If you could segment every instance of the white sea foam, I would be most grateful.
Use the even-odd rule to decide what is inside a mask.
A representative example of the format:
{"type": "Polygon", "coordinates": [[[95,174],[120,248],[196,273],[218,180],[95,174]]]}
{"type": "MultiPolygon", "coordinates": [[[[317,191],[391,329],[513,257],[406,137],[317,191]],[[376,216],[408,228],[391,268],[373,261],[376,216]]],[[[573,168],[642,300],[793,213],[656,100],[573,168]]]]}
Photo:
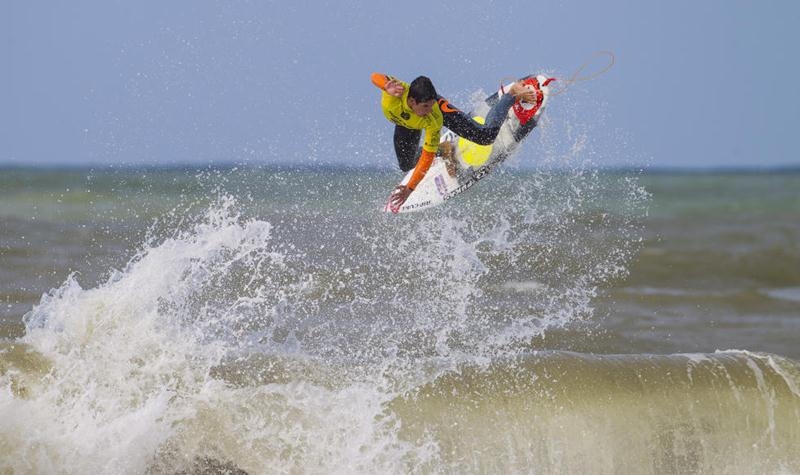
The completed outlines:
{"type": "Polygon", "coordinates": [[[364,383],[343,383],[332,389],[296,380],[253,388],[234,389],[212,378],[212,372],[237,346],[218,328],[240,324],[238,310],[259,299],[270,285],[247,280],[231,305],[221,309],[204,292],[218,293],[212,282],[223,279],[244,260],[248,269],[280,269],[286,256],[271,250],[269,223],[238,218],[232,200],[225,200],[190,230],[141,251],[126,268],[95,289],[82,289],[74,276],[44,298],[27,317],[28,332],[22,341],[51,362],[51,369],[41,384],[31,388],[26,398],[16,397],[10,387],[0,392],[2,468],[21,473],[144,473],[150,466],[172,471],[179,462],[208,456],[232,461],[257,473],[297,469],[299,463],[320,467],[320,471],[348,473],[382,470],[398,471],[400,445],[393,433],[392,416],[383,415],[384,392],[364,383]],[[281,459],[288,465],[282,468],[274,464],[281,459]],[[252,450],[263,449],[267,455],[252,450]]]}

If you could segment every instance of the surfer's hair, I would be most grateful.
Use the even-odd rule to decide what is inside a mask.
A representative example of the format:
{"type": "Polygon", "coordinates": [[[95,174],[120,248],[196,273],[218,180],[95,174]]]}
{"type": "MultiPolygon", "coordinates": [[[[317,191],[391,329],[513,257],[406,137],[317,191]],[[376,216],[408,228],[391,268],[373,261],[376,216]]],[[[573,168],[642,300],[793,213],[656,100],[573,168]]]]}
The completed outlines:
{"type": "Polygon", "coordinates": [[[417,102],[425,102],[438,99],[438,95],[431,80],[425,76],[419,76],[410,83],[408,97],[412,98],[417,102]]]}

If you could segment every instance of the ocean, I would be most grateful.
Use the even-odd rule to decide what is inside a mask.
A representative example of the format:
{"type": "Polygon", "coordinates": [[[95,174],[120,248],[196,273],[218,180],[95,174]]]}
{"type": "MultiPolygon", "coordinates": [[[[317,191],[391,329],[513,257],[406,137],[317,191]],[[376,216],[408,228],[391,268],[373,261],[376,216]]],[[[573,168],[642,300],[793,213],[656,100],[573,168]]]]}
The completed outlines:
{"type": "Polygon", "coordinates": [[[428,212],[394,216],[379,212],[399,173],[371,169],[263,167],[0,169],[0,473],[112,473],[116,474],[265,473],[639,473],[800,474],[800,172],[601,170],[580,164],[523,169],[511,163],[460,197],[428,212]]]}

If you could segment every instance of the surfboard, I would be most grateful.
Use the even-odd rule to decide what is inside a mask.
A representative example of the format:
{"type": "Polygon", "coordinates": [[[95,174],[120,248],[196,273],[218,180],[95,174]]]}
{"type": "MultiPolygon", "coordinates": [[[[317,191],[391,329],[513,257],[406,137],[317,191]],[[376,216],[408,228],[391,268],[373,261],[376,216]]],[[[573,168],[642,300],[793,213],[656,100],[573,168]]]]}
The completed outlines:
{"type": "MultiPolygon", "coordinates": [[[[441,135],[439,151],[428,171],[400,209],[399,213],[416,212],[440,205],[471,188],[490,173],[517,150],[519,146],[536,126],[545,108],[550,92],[549,84],[552,79],[541,75],[522,78],[536,77],[535,88],[539,90],[537,104],[517,103],[510,109],[498,135],[493,144],[484,146],[476,144],[458,136],[452,131],[444,129],[441,135]],[[448,149],[452,150],[451,154],[442,152],[448,149]]],[[[509,86],[505,86],[497,92],[488,97],[470,112],[471,116],[480,122],[509,86]]],[[[413,173],[411,169],[400,183],[407,184],[413,173]]],[[[384,207],[384,212],[392,212],[388,203],[384,207]]]]}

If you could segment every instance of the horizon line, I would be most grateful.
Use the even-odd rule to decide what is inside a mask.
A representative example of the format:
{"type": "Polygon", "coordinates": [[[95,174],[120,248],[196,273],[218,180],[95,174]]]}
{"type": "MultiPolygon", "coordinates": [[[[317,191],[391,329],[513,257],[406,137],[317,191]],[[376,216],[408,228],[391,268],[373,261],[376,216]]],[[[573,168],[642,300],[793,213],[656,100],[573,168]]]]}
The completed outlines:
{"type": "MultiPolygon", "coordinates": [[[[67,170],[71,171],[88,170],[162,170],[166,171],[215,169],[228,170],[237,168],[312,171],[316,170],[323,171],[346,170],[385,172],[396,172],[397,168],[377,165],[323,164],[303,163],[299,164],[283,163],[260,163],[208,162],[206,163],[181,163],[163,164],[141,163],[129,164],[71,163],[35,164],[0,163],[0,171],[18,170],[33,171],[50,171],[67,170]]],[[[589,166],[584,168],[604,172],[629,172],[663,174],[748,173],[800,172],[800,163],[781,165],[715,165],[693,166],[645,165],[603,165],[589,166]]],[[[518,168],[526,172],[541,169],[533,165],[518,168]]],[[[573,168],[567,166],[559,167],[547,167],[556,170],[568,170],[573,168]]]]}

